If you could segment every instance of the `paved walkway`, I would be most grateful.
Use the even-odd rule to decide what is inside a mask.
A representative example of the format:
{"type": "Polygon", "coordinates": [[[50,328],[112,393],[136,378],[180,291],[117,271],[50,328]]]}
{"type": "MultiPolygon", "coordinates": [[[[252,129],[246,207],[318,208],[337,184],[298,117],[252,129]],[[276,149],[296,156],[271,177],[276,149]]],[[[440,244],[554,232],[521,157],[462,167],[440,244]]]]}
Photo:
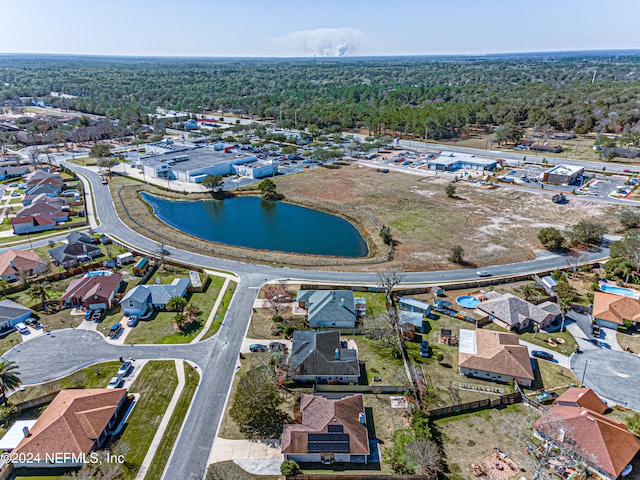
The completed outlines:
{"type": "Polygon", "coordinates": [[[210,463],[214,463],[231,460],[277,459],[282,462],[283,457],[280,451],[280,440],[233,440],[217,437],[215,441],[210,459],[210,463]]]}
{"type": "Polygon", "coordinates": [[[157,449],[163,437],[174,410],[183,390],[185,384],[184,365],[182,360],[175,360],[176,372],[177,370],[178,383],[170,402],[154,437],[152,441],[136,476],[136,480],[143,480],[156,452],[157,449]]]}
{"type": "Polygon", "coordinates": [[[215,319],[216,314],[231,280],[229,276],[225,275],[225,280],[220,291],[215,303],[204,326],[201,331],[190,343],[197,343],[207,334],[209,329],[211,325],[215,319]]]}

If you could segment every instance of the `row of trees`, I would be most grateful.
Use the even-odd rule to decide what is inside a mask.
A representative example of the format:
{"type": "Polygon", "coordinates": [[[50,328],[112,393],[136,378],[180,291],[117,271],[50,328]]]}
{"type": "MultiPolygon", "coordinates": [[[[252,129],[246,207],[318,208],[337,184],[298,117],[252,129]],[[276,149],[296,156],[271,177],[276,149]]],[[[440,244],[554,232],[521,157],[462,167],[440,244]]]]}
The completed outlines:
{"type": "Polygon", "coordinates": [[[587,248],[599,245],[608,228],[601,224],[587,220],[582,220],[571,226],[567,227],[564,231],[554,227],[547,227],[540,230],[538,234],[539,241],[548,249],[554,251],[562,251],[566,246],[577,247],[585,247],[587,248]]]}

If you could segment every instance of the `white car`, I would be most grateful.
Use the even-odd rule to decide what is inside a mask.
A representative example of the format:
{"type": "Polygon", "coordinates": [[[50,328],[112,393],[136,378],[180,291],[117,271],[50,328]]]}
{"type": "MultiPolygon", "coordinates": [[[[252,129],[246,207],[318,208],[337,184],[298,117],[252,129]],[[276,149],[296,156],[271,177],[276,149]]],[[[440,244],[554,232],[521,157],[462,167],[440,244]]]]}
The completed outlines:
{"type": "Polygon", "coordinates": [[[487,271],[485,270],[480,270],[475,273],[480,277],[487,277],[492,275],[487,271]]]}
{"type": "Polygon", "coordinates": [[[15,325],[15,330],[24,335],[29,333],[29,331],[27,327],[24,323],[21,322],[15,325]]]}
{"type": "Polygon", "coordinates": [[[108,384],[106,388],[109,389],[114,389],[119,388],[122,383],[122,377],[119,375],[115,375],[117,376],[112,377],[108,384]]]}

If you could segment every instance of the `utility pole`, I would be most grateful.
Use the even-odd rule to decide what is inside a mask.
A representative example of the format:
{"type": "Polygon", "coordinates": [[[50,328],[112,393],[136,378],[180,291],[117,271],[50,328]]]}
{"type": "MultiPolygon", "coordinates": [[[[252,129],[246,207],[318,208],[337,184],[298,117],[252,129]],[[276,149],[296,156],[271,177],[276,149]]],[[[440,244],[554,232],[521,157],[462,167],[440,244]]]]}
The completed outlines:
{"type": "Polygon", "coordinates": [[[581,381],[581,385],[585,386],[584,385],[584,381],[586,374],[587,369],[589,362],[589,360],[586,360],[585,366],[582,377],[581,381]]]}

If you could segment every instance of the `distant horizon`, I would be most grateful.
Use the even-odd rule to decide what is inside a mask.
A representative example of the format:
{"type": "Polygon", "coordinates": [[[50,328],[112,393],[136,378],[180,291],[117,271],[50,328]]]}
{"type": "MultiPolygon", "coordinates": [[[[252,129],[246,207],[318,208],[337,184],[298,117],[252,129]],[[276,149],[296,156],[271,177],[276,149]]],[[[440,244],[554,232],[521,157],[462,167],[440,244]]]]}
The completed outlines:
{"type": "Polygon", "coordinates": [[[97,3],[84,0],[21,0],[21,2],[3,1],[2,16],[8,20],[0,31],[0,51],[10,54],[37,54],[92,56],[194,58],[240,58],[377,57],[437,56],[470,57],[533,53],[561,52],[623,51],[640,49],[640,38],[637,34],[636,15],[621,13],[637,11],[637,0],[618,0],[613,8],[603,7],[601,0],[543,0],[514,2],[510,0],[451,0],[447,2],[400,0],[390,3],[384,0],[326,0],[306,3],[303,9],[297,0],[279,0],[267,3],[262,0],[190,0],[183,2],[172,0],[113,0],[97,3]]]}
{"type": "Polygon", "coordinates": [[[105,58],[188,59],[207,59],[214,60],[218,59],[231,60],[235,59],[244,60],[290,60],[347,61],[351,59],[434,58],[442,57],[451,58],[468,57],[472,58],[520,56],[531,55],[574,55],[578,54],[589,55],[623,54],[640,56],[640,48],[634,49],[603,49],[571,50],[509,51],[483,53],[417,54],[375,55],[316,56],[312,55],[304,56],[223,56],[189,55],[116,54],[55,53],[37,52],[0,52],[0,57],[80,57],[105,58]]]}

